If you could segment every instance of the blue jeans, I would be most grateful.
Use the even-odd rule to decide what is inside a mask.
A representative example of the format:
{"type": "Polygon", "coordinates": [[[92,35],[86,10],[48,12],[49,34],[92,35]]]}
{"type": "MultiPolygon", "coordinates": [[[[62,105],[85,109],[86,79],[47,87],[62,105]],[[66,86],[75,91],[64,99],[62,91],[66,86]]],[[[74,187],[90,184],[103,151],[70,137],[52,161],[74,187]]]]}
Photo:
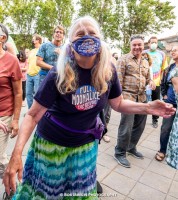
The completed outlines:
{"type": "Polygon", "coordinates": [[[152,99],[151,95],[146,95],[147,101],[147,102],[152,101],[152,99]]]}
{"type": "Polygon", "coordinates": [[[120,155],[118,156],[126,155],[126,151],[133,149],[136,149],[136,146],[144,130],[146,122],[147,116],[147,115],[129,114],[121,114],[121,118],[120,123],[118,130],[117,144],[115,148],[115,155],[120,155]]]}
{"type": "Polygon", "coordinates": [[[31,107],[33,102],[33,98],[38,89],[39,85],[39,76],[38,74],[34,76],[31,76],[27,74],[26,89],[26,96],[28,107],[29,108],[31,107]]]}
{"type": "Polygon", "coordinates": [[[46,76],[47,75],[40,75],[39,80],[39,85],[41,85],[41,83],[42,83],[46,76]]]}

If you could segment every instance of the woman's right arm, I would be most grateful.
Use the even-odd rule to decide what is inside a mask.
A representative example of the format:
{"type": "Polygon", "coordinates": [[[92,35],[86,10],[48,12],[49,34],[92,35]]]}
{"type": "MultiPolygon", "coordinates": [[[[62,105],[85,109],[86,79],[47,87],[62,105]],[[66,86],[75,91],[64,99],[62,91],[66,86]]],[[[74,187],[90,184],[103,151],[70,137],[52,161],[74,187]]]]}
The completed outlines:
{"type": "Polygon", "coordinates": [[[44,107],[34,100],[34,102],[32,106],[26,115],[21,125],[16,143],[11,157],[7,168],[4,175],[3,181],[7,193],[10,194],[10,189],[13,189],[11,190],[16,191],[16,180],[15,182],[16,173],[18,173],[18,179],[21,183],[22,177],[22,173],[23,167],[21,158],[24,147],[29,138],[38,122],[42,117],[48,108],[44,107]]]}

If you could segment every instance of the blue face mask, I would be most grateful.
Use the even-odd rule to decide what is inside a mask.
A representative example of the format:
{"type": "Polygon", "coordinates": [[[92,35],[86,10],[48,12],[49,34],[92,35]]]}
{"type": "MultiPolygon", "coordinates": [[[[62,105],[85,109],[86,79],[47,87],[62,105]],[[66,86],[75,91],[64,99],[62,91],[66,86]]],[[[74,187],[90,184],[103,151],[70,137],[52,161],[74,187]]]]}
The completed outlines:
{"type": "Polygon", "coordinates": [[[80,55],[88,57],[92,56],[98,53],[100,49],[101,45],[100,39],[99,38],[88,35],[86,35],[81,38],[80,38],[72,43],[72,46],[76,52],[80,55]]]}

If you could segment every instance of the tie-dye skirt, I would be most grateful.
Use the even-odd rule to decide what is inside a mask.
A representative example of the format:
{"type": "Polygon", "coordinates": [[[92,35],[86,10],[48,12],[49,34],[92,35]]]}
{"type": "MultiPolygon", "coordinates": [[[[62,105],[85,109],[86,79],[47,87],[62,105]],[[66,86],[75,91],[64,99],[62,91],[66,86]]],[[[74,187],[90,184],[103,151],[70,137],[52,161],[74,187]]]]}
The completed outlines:
{"type": "Polygon", "coordinates": [[[60,146],[46,140],[35,134],[33,139],[29,150],[24,168],[22,184],[18,186],[17,190],[12,200],[58,200],[63,199],[67,200],[80,199],[94,200],[97,199],[96,184],[96,160],[98,149],[98,142],[96,141],[89,143],[79,147],[66,147],[60,146]]]}

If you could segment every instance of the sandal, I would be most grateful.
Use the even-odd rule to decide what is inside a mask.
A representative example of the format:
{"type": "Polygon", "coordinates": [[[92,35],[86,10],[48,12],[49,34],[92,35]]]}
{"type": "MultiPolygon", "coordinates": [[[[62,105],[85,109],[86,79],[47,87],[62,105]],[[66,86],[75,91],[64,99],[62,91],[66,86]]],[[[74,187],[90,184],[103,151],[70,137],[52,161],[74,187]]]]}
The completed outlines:
{"type": "Polygon", "coordinates": [[[155,156],[155,159],[160,162],[161,161],[163,161],[165,157],[165,154],[159,151],[158,151],[155,156]]]}
{"type": "Polygon", "coordinates": [[[104,141],[108,143],[110,142],[110,137],[106,135],[104,135],[103,138],[104,141]]]}

